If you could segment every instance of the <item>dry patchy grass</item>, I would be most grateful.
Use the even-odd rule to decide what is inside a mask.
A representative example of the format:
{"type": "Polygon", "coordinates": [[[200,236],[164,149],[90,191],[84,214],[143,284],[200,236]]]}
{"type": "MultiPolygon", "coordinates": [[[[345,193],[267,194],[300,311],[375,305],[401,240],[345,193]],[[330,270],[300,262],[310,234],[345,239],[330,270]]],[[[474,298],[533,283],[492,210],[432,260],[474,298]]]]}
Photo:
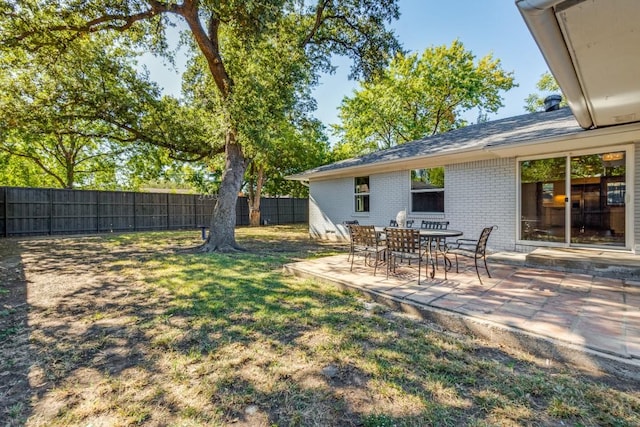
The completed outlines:
{"type": "Polygon", "coordinates": [[[526,356],[509,353],[468,337],[446,334],[431,325],[397,315],[335,288],[282,275],[283,263],[344,250],[310,241],[302,227],[239,228],[238,239],[250,252],[231,254],[201,254],[189,249],[198,244],[198,232],[146,233],[67,238],[0,241],[0,425],[99,425],[394,426],[452,425],[639,425],[640,399],[637,385],[621,379],[584,377],[562,368],[545,369],[530,362],[526,356]]]}

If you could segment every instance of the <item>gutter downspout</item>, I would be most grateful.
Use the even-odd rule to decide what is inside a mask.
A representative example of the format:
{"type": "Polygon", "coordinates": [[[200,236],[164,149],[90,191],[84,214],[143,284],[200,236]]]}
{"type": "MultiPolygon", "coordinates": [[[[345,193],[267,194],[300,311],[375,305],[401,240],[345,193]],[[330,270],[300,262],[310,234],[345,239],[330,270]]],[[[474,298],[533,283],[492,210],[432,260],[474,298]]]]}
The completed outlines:
{"type": "Polygon", "coordinates": [[[562,90],[575,117],[580,126],[586,129],[594,127],[593,119],[586,103],[585,97],[565,40],[559,25],[553,8],[564,0],[516,0],[516,4],[521,14],[540,50],[548,66],[562,90]]]}

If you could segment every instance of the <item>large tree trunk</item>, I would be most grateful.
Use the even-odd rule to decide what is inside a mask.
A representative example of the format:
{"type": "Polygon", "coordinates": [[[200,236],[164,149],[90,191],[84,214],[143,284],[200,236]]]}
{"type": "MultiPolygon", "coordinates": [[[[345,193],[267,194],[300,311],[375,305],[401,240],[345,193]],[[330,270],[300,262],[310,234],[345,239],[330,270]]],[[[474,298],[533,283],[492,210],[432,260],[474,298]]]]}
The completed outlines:
{"type": "Polygon", "coordinates": [[[259,207],[258,209],[250,208],[249,215],[249,225],[253,227],[260,226],[261,213],[260,212],[259,207]]]}
{"type": "Polygon", "coordinates": [[[236,141],[236,135],[235,131],[229,130],[226,137],[225,152],[226,161],[222,179],[212,217],[210,231],[207,239],[203,247],[203,251],[210,252],[214,251],[225,252],[243,249],[236,243],[235,237],[236,215],[236,207],[238,195],[241,188],[245,171],[247,166],[241,146],[236,141]]]}
{"type": "Polygon", "coordinates": [[[255,163],[252,163],[252,175],[254,175],[255,185],[251,185],[249,191],[248,203],[249,207],[249,220],[250,226],[260,226],[261,213],[260,208],[262,189],[264,182],[264,165],[260,164],[257,167],[255,163]],[[257,171],[253,169],[254,167],[257,171]]]}

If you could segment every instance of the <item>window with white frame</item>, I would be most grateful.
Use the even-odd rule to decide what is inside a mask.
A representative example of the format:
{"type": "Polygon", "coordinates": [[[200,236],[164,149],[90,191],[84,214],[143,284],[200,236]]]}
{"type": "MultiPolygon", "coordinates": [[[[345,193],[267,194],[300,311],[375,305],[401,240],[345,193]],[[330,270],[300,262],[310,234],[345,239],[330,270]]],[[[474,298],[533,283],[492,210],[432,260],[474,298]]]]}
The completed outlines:
{"type": "Polygon", "coordinates": [[[411,187],[411,213],[444,213],[444,167],[433,168],[415,169],[410,171],[411,187]]]}
{"type": "Polygon", "coordinates": [[[364,177],[355,177],[354,182],[355,212],[369,212],[369,199],[370,195],[369,178],[368,176],[364,177]]]}

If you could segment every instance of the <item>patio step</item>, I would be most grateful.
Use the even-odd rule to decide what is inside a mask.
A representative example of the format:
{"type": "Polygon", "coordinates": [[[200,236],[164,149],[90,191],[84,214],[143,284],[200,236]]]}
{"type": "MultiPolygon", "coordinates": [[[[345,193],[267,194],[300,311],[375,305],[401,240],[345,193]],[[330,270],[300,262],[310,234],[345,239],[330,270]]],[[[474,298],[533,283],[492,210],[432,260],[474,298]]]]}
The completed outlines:
{"type": "Polygon", "coordinates": [[[596,276],[636,281],[640,280],[640,256],[625,252],[567,248],[554,249],[544,248],[539,248],[526,255],[524,266],[528,267],[543,268],[566,272],[588,274],[596,276]]]}
{"type": "Polygon", "coordinates": [[[498,252],[488,255],[489,262],[525,267],[539,268],[571,273],[588,274],[596,276],[626,280],[629,284],[640,284],[640,256],[628,252],[566,248],[539,248],[530,253],[498,252]]]}
{"type": "MultiPolygon", "coordinates": [[[[640,318],[632,315],[637,309],[637,299],[640,295],[640,287],[628,286],[629,282],[614,280],[604,286],[591,288],[589,280],[565,272],[553,273],[517,267],[495,268],[493,278],[478,286],[477,278],[473,267],[462,269],[459,274],[453,274],[447,279],[437,276],[418,285],[415,276],[411,278],[381,275],[376,276],[362,264],[360,269],[351,271],[346,254],[287,264],[283,267],[285,271],[298,277],[310,278],[364,294],[367,298],[391,308],[435,323],[450,331],[478,337],[506,347],[513,347],[552,363],[572,364],[590,371],[596,369],[599,373],[608,372],[640,380],[640,351],[636,332],[640,318]],[[563,283],[554,291],[534,284],[537,277],[563,283]],[[610,313],[611,302],[621,298],[617,310],[631,314],[619,317],[610,313]],[[558,308],[565,304],[576,309],[558,316],[558,308]],[[588,319],[594,312],[599,312],[598,321],[594,323],[579,320],[588,319]],[[622,327],[627,333],[619,333],[622,327]]],[[[491,254],[489,263],[525,263],[527,254],[505,252],[491,254]]]]}
{"type": "Polygon", "coordinates": [[[490,263],[493,262],[521,267],[525,265],[527,253],[509,252],[495,252],[487,255],[487,259],[490,263]]]}

